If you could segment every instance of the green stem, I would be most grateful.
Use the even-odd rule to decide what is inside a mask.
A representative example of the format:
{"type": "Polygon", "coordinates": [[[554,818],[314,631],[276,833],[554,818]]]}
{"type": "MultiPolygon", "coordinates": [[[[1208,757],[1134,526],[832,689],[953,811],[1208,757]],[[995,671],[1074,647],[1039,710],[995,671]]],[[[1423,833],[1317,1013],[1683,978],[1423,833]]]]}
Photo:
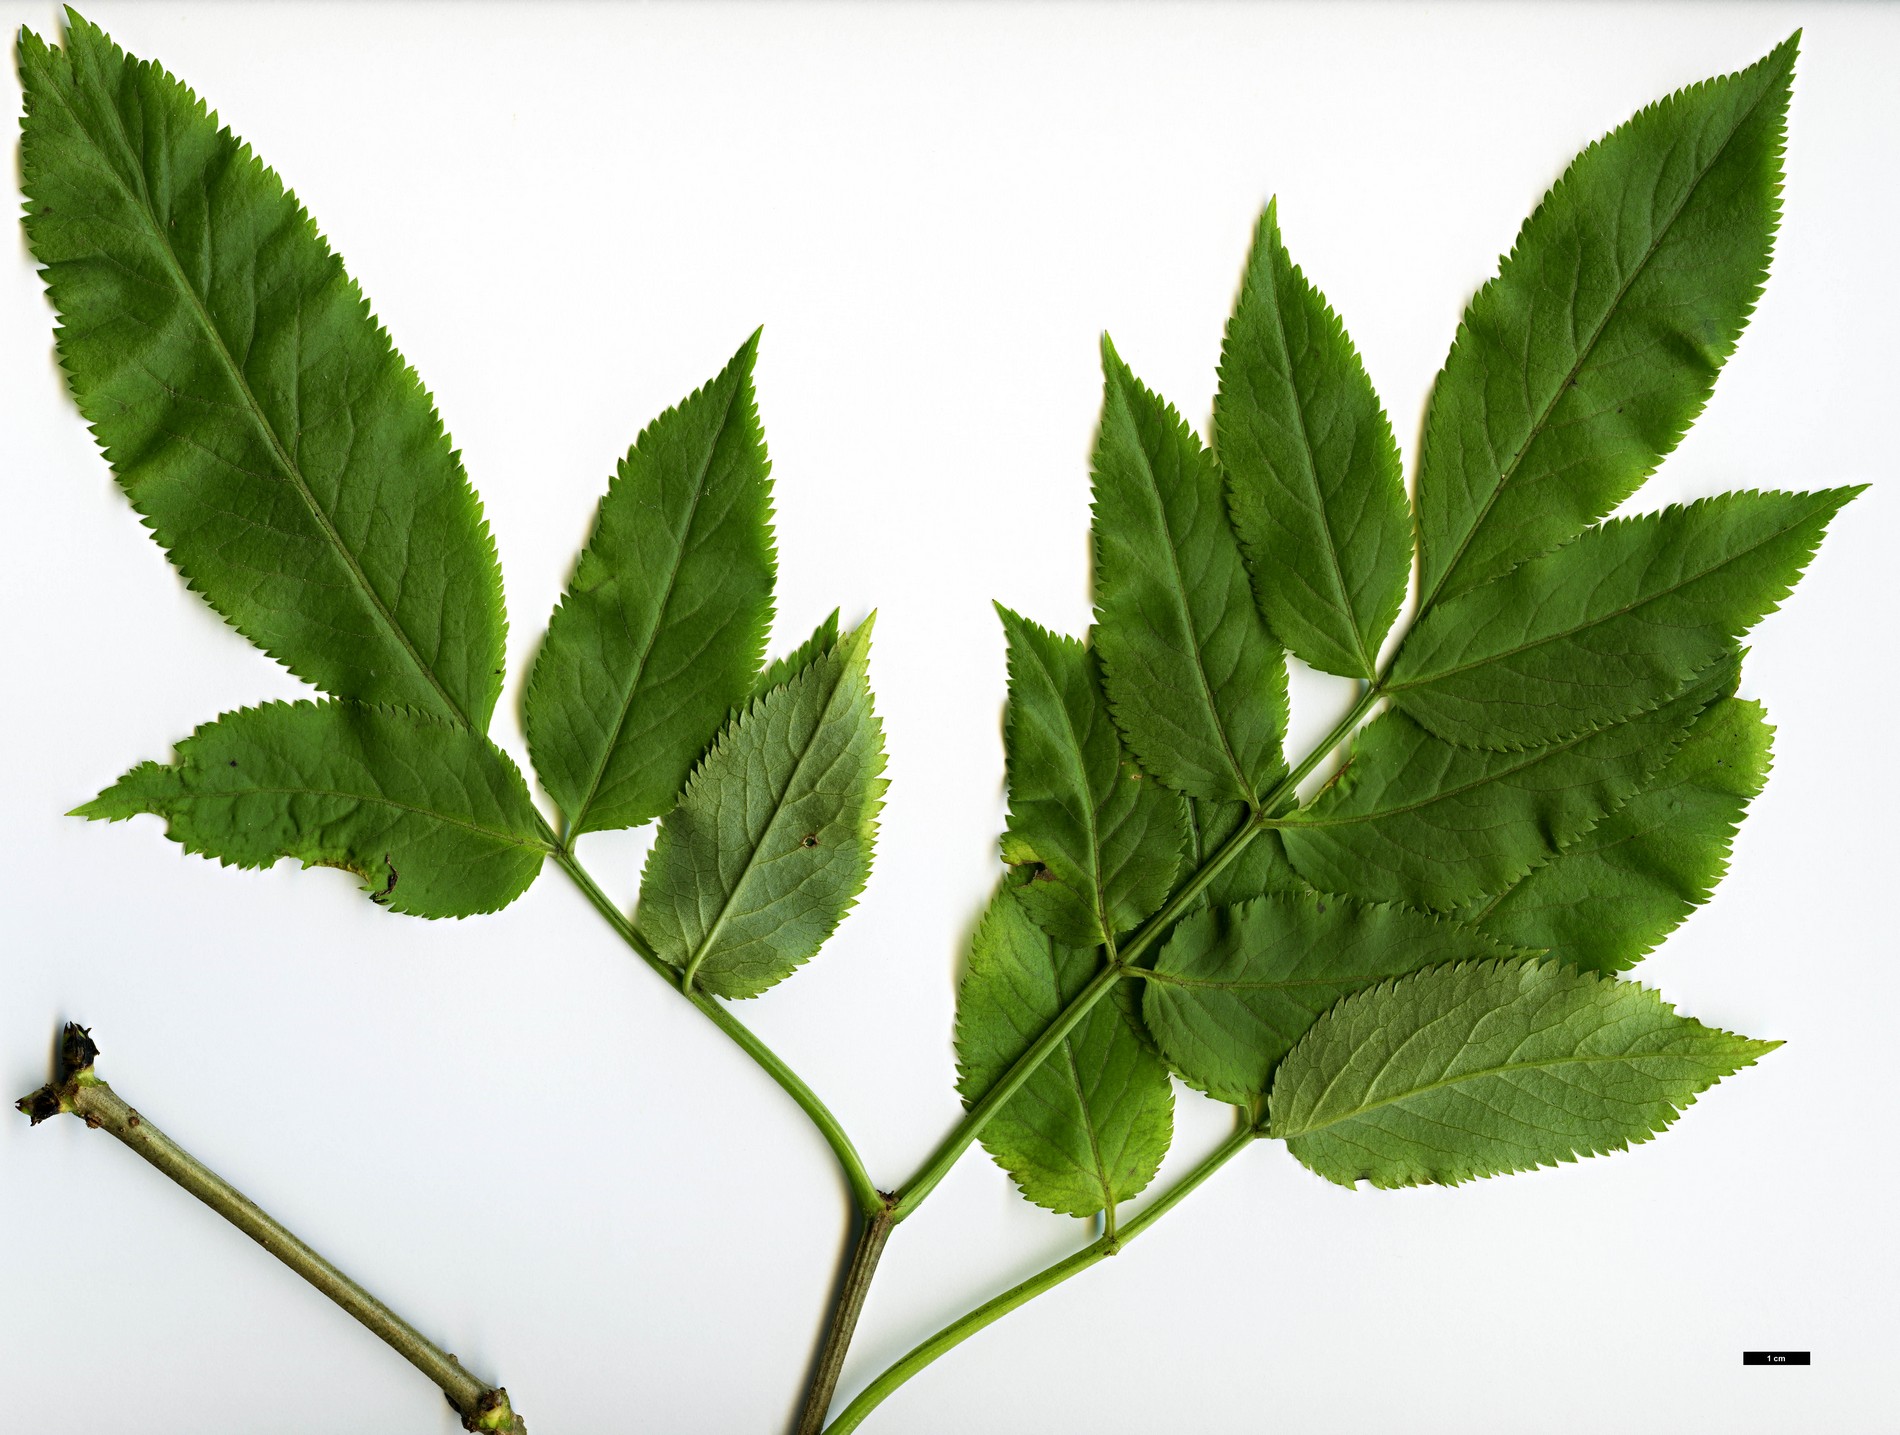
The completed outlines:
{"type": "MultiPolygon", "coordinates": [[[[689,1001],[720,1029],[779,1085],[810,1119],[833,1152],[847,1180],[859,1211],[869,1220],[884,1209],[885,1202],[848,1135],[835,1116],[803,1080],[754,1033],[714,997],[696,989],[685,993],[689,1001]]],[[[677,991],[679,974],[652,947],[594,881],[570,850],[557,846],[552,851],[556,861],[628,947],[677,991]]]]}
{"type": "Polygon", "coordinates": [[[1021,1087],[1054,1049],[1199,897],[1262,828],[1251,820],[1234,833],[1215,855],[1124,945],[974,1106],[913,1177],[896,1192],[895,1220],[901,1222],[918,1208],[981,1133],[990,1119],[1021,1087]]]}
{"type": "Polygon", "coordinates": [[[1258,811],[1269,819],[1283,815],[1278,811],[1288,798],[1295,797],[1298,784],[1344,741],[1349,738],[1384,694],[1385,674],[1381,673],[1377,680],[1368,685],[1354,706],[1308,754],[1262,801],[1258,811]]]}
{"type": "Polygon", "coordinates": [[[916,1210],[974,1140],[994,1114],[1006,1103],[1102,997],[1115,987],[1123,975],[1120,964],[1106,964],[973,1107],[915,1175],[896,1194],[892,1218],[899,1223],[916,1210]]]}
{"type": "Polygon", "coordinates": [[[1238,829],[1172,898],[1121,947],[1119,955],[1122,968],[1131,967],[1166,935],[1183,914],[1196,903],[1220,873],[1236,860],[1262,828],[1257,819],[1251,819],[1238,829]]]}
{"type": "Polygon", "coordinates": [[[824,1431],[822,1435],[849,1435],[895,1390],[952,1348],[1013,1310],[1121,1250],[1258,1137],[1257,1128],[1244,1124],[1232,1137],[1181,1180],[1124,1224],[1115,1237],[1106,1235],[950,1323],[910,1351],[873,1380],[824,1431]]]}
{"type": "Polygon", "coordinates": [[[84,1028],[69,1023],[62,1044],[61,1079],[17,1104],[37,1122],[62,1111],[82,1118],[89,1127],[103,1129],[254,1240],[410,1362],[443,1391],[470,1431],[525,1432],[525,1426],[510,1406],[505,1390],[482,1382],[268,1214],[143,1117],[91,1071],[96,1050],[84,1028]]]}
{"type": "Polygon", "coordinates": [[[797,1428],[797,1435],[821,1435],[843,1366],[877,1265],[896,1221],[888,1205],[862,1225],[797,1428]]]}

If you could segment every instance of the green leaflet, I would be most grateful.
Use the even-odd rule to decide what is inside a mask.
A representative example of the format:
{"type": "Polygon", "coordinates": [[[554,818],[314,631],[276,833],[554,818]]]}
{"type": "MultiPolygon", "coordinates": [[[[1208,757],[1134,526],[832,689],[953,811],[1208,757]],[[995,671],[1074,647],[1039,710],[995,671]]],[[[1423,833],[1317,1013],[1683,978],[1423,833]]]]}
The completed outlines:
{"type": "Polygon", "coordinates": [[[392,910],[426,917],[460,917],[504,908],[534,881],[546,852],[528,790],[516,765],[488,740],[444,720],[400,710],[330,701],[268,704],[225,714],[178,743],[173,764],[142,763],[73,815],[117,821],[145,812],[165,818],[168,836],[190,851],[242,868],[266,868],[282,857],[355,872],[374,901],[392,910]]]}
{"type": "Polygon", "coordinates": [[[428,395],[369,312],[365,299],[291,193],[185,88],[154,64],[130,59],[99,30],[71,12],[64,52],[23,31],[19,53],[26,98],[22,159],[28,237],[61,320],[57,346],[77,401],[129,498],[187,580],[233,626],[300,677],[341,698],[414,707],[484,731],[501,685],[505,625],[496,556],[478,504],[428,395]]]}
{"type": "MultiPolygon", "coordinates": [[[[1104,1000],[1094,1006],[1064,1041],[984,1126],[979,1140],[1030,1201],[1077,1218],[1091,1216],[1139,1193],[1151,1181],[1171,1141],[1173,1097],[1167,1070],[1143,1040],[1119,1002],[1104,1000]]],[[[1094,951],[1062,946],[1043,933],[1005,886],[999,888],[976,931],[958,995],[956,1030],[959,1089],[967,1108],[986,1094],[1094,976],[1100,959],[1094,951]]]]}
{"type": "Polygon", "coordinates": [[[820,623],[809,638],[790,653],[774,659],[761,671],[753,685],[753,697],[759,696],[791,680],[819,657],[836,647],[839,637],[839,609],[835,609],[820,623]]]}
{"type": "Polygon", "coordinates": [[[1239,1104],[1267,1094],[1274,1068],[1314,1022],[1341,998],[1381,980],[1447,962],[1508,955],[1509,951],[1469,928],[1404,907],[1363,904],[1328,894],[1277,895],[1235,906],[1206,909],[1180,922],[1147,978],[1142,1015],[1170,1066],[1188,1082],[1218,1099],[1239,1104]]]}
{"type": "Polygon", "coordinates": [[[1781,1044],[1742,1037],[1679,1016],[1650,989],[1545,961],[1504,961],[1426,970],[1353,995],[1320,1019],[1280,1065],[1270,1100],[1270,1129],[1309,1170],[1344,1186],[1365,1178],[1379,1188],[1456,1183],[1624,1149],[1663,1130],[1704,1090],[1781,1044]]]}
{"type": "Polygon", "coordinates": [[[1528,561],[1500,579],[1439,604],[1406,639],[1386,687],[1397,705],[1440,738],[1493,749],[1532,746],[1620,719],[1661,701],[1733,648],[1733,642],[1789,595],[1837,510],[1861,489],[1845,488],[1809,494],[1736,492],[1601,525],[1548,555],[1528,561]]]}
{"type": "Polygon", "coordinates": [[[1357,734],[1345,766],[1312,803],[1279,824],[1286,852],[1299,873],[1319,889],[1444,911],[1507,885],[1629,799],[1668,761],[1695,718],[1732,677],[1732,664],[1723,664],[1681,696],[1631,720],[1527,752],[1501,753],[1446,744],[1397,711],[1384,714],[1357,734]]]}
{"type": "Polygon", "coordinates": [[[1009,679],[1005,737],[1010,807],[1002,855],[1009,864],[1037,869],[1019,897],[1044,930],[1069,945],[1092,947],[1129,929],[1159,908],[1169,894],[1184,840],[1184,800],[1145,776],[1127,759],[1103,697],[1092,654],[1077,641],[1051,633],[998,604],[1008,644],[1009,679]]]}
{"type": "Polygon", "coordinates": [[[574,834],[636,826],[666,812],[729,713],[753,690],[771,614],[774,573],[769,468],[751,389],[756,332],[717,377],[647,427],[617,469],[572,580],[553,616],[526,690],[525,728],[537,772],[574,834]]]}
{"type": "Polygon", "coordinates": [[[663,820],[643,873],[636,922],[661,956],[683,971],[682,983],[728,999],[755,996],[789,975],[815,953],[853,904],[868,879],[884,783],[882,733],[868,687],[870,619],[788,683],[764,693],[724,731],[688,782],[676,808],[663,820]]]}
{"type": "MultiPolygon", "coordinates": [[[[1288,861],[1279,831],[1269,828],[1258,830],[1241,851],[1216,875],[1190,911],[1207,905],[1224,906],[1247,901],[1271,893],[1299,893],[1313,890],[1288,861]]],[[[1184,884],[1224,847],[1248,819],[1248,809],[1241,803],[1224,804],[1192,799],[1187,803],[1188,839],[1179,875],[1184,884]]]]}
{"type": "Polygon", "coordinates": [[[1716,701],[1699,717],[1681,746],[1656,776],[1624,806],[1500,893],[1472,904],[1458,917],[1503,942],[1547,950],[1570,965],[1610,972],[1633,966],[1709,896],[1726,871],[1731,840],[1750,802],[1765,783],[1771,760],[1772,731],[1759,704],[1730,697],[1716,701]]]}
{"type": "Polygon", "coordinates": [[[1214,420],[1215,447],[1227,474],[1233,521],[1245,548],[1260,604],[1279,640],[1309,664],[1334,674],[1372,680],[1381,643],[1403,602],[1411,571],[1412,526],[1396,443],[1390,425],[1339,317],[1291,261],[1277,229],[1276,204],[1270,202],[1259,222],[1242,289],[1223,342],[1214,420]]]}
{"type": "Polygon", "coordinates": [[[1228,518],[1220,469],[1175,411],[1139,383],[1103,336],[1104,410],[1093,460],[1097,619],[1094,642],[1101,656],[1104,686],[1115,719],[1144,770],[1192,797],[1256,803],[1285,771],[1281,750],[1287,714],[1285,657],[1250,600],[1246,570],[1228,518]]]}
{"type": "Polygon", "coordinates": [[[1472,299],[1433,395],[1424,434],[1418,490],[1422,612],[1566,540],[1629,496],[1671,450],[1701,410],[1761,291],[1778,218],[1784,127],[1797,35],[1748,70],[1686,88],[1643,111],[1579,155],[1525,224],[1498,274],[1472,299]]]}

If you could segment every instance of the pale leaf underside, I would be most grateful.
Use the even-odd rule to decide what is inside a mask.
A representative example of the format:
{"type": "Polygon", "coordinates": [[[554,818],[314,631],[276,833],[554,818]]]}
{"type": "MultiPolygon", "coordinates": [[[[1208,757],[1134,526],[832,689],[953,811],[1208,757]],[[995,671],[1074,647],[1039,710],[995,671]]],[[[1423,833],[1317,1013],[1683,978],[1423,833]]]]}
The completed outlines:
{"type": "Polygon", "coordinates": [[[788,682],[838,645],[840,633],[839,625],[840,611],[834,608],[807,639],[791,652],[774,659],[763,668],[753,685],[752,695],[756,697],[788,682]]]}
{"type": "Polygon", "coordinates": [[[885,781],[881,725],[873,709],[868,681],[869,621],[793,679],[763,694],[722,733],[661,825],[644,870],[636,921],[645,938],[697,988],[729,999],[756,996],[811,958],[849,910],[868,879],[885,781]]]}
{"type": "Polygon", "coordinates": [[[1311,1025],[1340,999],[1377,981],[1438,964],[1508,954],[1490,939],[1455,923],[1402,907],[1364,904],[1334,895],[1277,895],[1235,906],[1207,909],[1181,922],[1147,977],[1142,1015],[1171,1067],[1192,1084],[1223,1101],[1244,1102],[1266,1094],[1274,1068],[1311,1025]]]}
{"type": "Polygon", "coordinates": [[[1530,1169],[1623,1149],[1664,1129],[1704,1090],[1778,1045],[1729,1034],[1678,1015],[1652,990],[1546,960],[1471,963],[1422,971],[1349,996],[1313,1026],[1279,1067],[1270,1100],[1270,1129],[1308,1169],[1344,1186],[1363,1179],[1379,1187],[1448,1183],[1530,1169]]]}

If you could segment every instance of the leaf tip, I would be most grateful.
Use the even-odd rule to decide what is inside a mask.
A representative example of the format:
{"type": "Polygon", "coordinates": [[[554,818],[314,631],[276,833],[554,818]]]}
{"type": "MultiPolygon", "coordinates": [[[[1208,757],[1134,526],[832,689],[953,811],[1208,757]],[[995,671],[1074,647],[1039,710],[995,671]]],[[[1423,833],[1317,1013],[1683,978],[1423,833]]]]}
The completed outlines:
{"type": "Polygon", "coordinates": [[[1249,257],[1250,269],[1264,257],[1281,246],[1276,194],[1269,197],[1256,223],[1253,250],[1249,257]]]}

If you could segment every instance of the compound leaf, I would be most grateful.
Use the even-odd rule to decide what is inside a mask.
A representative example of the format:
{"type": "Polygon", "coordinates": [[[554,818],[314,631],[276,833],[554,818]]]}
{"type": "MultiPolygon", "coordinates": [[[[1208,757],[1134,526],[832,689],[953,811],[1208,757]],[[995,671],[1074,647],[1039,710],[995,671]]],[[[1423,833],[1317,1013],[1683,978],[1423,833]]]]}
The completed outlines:
{"type": "Polygon", "coordinates": [[[1429,969],[1359,992],[1320,1018],[1279,1067],[1270,1100],[1270,1134],[1283,1138],[1302,1165],[1347,1187],[1362,1179],[1382,1188],[1461,1182],[1624,1149],[1665,1129],[1704,1090],[1780,1045],[1739,1036],[1681,1017],[1648,988],[1545,961],[1498,961],[1429,969]]]}
{"type": "Polygon", "coordinates": [[[1435,734],[1452,742],[1494,748],[1520,748],[1569,736],[1655,705],[1731,650],[1735,640],[1785,599],[1821,540],[1830,519],[1858,487],[1807,494],[1738,492],[1599,525],[1553,553],[1526,562],[1500,579],[1439,604],[1407,637],[1387,686],[1397,705],[1435,734]]]}
{"type": "Polygon", "coordinates": [[[869,619],[829,653],[753,702],[722,734],[690,779],[676,806],[663,820],[644,869],[637,917],[639,928],[663,958],[682,970],[684,981],[719,997],[753,997],[786,977],[813,955],[848,912],[868,878],[885,780],[881,725],[873,710],[868,681],[869,619]]]}
{"type": "Polygon", "coordinates": [[[1444,910],[1509,884],[1628,800],[1669,760],[1696,717],[1733,679],[1730,661],[1667,704],[1619,724],[1529,751],[1503,753],[1446,744],[1399,711],[1387,712],[1361,730],[1340,773],[1307,807],[1281,821],[1281,835],[1291,863],[1314,887],[1367,899],[1444,910]]]}
{"type": "MultiPolygon", "coordinates": [[[[1033,1203],[1077,1217],[1091,1216],[1139,1193],[1152,1179],[1171,1141],[1173,1100],[1168,1073],[1117,1001],[1099,1001],[984,1127],[979,1140],[1033,1203]]],[[[982,1098],[1095,975],[1100,959],[1095,951],[1064,946],[1040,930],[1006,885],[998,890],[975,933],[958,997],[956,1035],[960,1094],[967,1107],[982,1098]]]]}
{"type": "Polygon", "coordinates": [[[1391,905],[1367,905],[1330,894],[1279,895],[1234,906],[1205,909],[1181,921],[1146,977],[1143,1011],[1147,1026],[1172,1068],[1194,1086],[1221,1100],[1240,1104],[1267,1094],[1274,1068],[1311,1025],[1341,998],[1384,979],[1436,965],[1511,953],[1473,930],[1423,912],[1391,905]]]}
{"type": "Polygon", "coordinates": [[[60,319],[58,350],[76,399],[128,497],[186,579],[234,627],[301,678],[338,697],[417,708],[484,731],[501,685],[505,625],[497,560],[480,508],[428,395],[292,193],[190,91],[154,64],[133,59],[75,14],[62,52],[22,34],[24,226],[60,319]]]}
{"type": "Polygon", "coordinates": [[[1403,601],[1411,571],[1412,531],[1397,447],[1390,425],[1340,319],[1291,261],[1277,227],[1276,204],[1270,202],[1259,222],[1242,289],[1224,338],[1214,416],[1215,447],[1227,475],[1233,520],[1246,552],[1261,607],[1279,639],[1304,661],[1326,672],[1369,680],[1374,677],[1379,648],[1403,601]]]}
{"type": "Polygon", "coordinates": [[[571,583],[554,613],[531,676],[525,702],[526,733],[537,772],[574,834],[636,826],[664,813],[730,712],[752,692],[771,616],[774,571],[768,460],[754,405],[752,375],[758,339],[754,333],[717,377],[648,426],[616,469],[571,583]]]}
{"type": "Polygon", "coordinates": [[[1418,492],[1422,611],[1565,541],[1632,493],[1672,449],[1703,407],[1761,292],[1778,218],[1784,124],[1798,37],[1791,37],[1753,67],[1687,88],[1647,108],[1580,154],[1526,222],[1498,274],[1472,299],[1433,394],[1424,434],[1418,492]]]}
{"type": "Polygon", "coordinates": [[[1764,786],[1770,765],[1772,731],[1759,704],[1730,697],[1713,702],[1696,721],[1682,745],[1650,782],[1623,806],[1512,885],[1458,913],[1461,919],[1505,943],[1544,950],[1571,965],[1608,972],[1628,968],[1653,948],[1709,896],[1726,871],[1731,841],[1748,805],[1764,786]]]}
{"type": "Polygon", "coordinates": [[[1019,899],[1048,933],[1071,946],[1092,947],[1130,928],[1159,908],[1171,889],[1185,835],[1184,800],[1145,775],[1128,760],[1102,694],[1093,656],[1080,642],[1048,632],[998,604],[1008,645],[1008,702],[1005,731],[1010,810],[1002,850],[1006,863],[1032,869],[1019,899]]]}
{"type": "Polygon", "coordinates": [[[1220,469],[1176,412],[1138,382],[1104,336],[1105,407],[1093,460],[1097,617],[1095,640],[1111,710],[1143,770],[1180,791],[1203,799],[1257,801],[1285,770],[1281,749],[1287,714],[1285,657],[1250,599],[1247,573],[1227,513],[1220,469]]]}
{"type": "Polygon", "coordinates": [[[546,851],[527,786],[512,760],[485,738],[443,719],[402,710],[328,701],[267,704],[230,713],[202,726],[178,745],[173,763],[143,762],[73,815],[117,821],[145,812],[165,818],[168,836],[190,851],[241,868],[266,868],[282,857],[354,872],[375,901],[393,911],[428,917],[458,917],[497,910],[518,897],[535,879],[546,851]]]}

